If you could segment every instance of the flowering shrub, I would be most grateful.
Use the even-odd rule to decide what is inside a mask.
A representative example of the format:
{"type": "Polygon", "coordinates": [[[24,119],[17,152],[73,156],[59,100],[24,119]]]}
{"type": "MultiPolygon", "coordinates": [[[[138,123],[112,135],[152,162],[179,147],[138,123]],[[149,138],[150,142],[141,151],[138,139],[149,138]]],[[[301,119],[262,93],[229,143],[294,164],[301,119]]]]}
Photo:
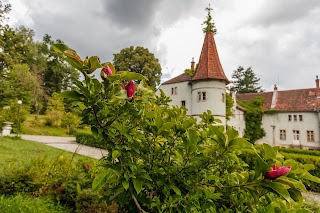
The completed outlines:
{"type": "Polygon", "coordinates": [[[92,131],[107,150],[109,154],[100,161],[105,170],[96,176],[92,186],[94,190],[104,188],[107,194],[105,198],[106,203],[117,202],[120,212],[276,212],[294,212],[301,209],[303,201],[300,191],[305,190],[302,180],[320,181],[308,172],[311,167],[299,164],[291,160],[284,160],[278,152],[278,148],[273,148],[266,144],[258,151],[247,140],[238,137],[237,131],[232,128],[215,125],[215,120],[210,110],[200,115],[201,121],[197,122],[195,118],[186,116],[186,108],[168,107],[168,99],[162,91],[158,98],[143,82],[144,77],[136,73],[115,70],[111,63],[100,63],[97,57],[89,57],[82,61],[75,51],[63,44],[56,44],[52,47],[63,55],[64,59],[84,74],[84,80],[75,82],[77,90],[65,92],[64,96],[79,103],[83,108],[82,121],[91,126],[92,131]],[[243,148],[250,149],[255,153],[256,160],[252,170],[238,156],[243,148]],[[102,68],[102,82],[98,81],[91,73],[98,68],[102,68]],[[282,170],[276,174],[267,173],[270,168],[275,165],[274,171],[282,170]],[[108,67],[112,70],[110,75],[103,70],[108,67]],[[285,167],[290,165],[291,171],[282,171],[285,167]],[[136,87],[134,80],[143,80],[136,87]]]}

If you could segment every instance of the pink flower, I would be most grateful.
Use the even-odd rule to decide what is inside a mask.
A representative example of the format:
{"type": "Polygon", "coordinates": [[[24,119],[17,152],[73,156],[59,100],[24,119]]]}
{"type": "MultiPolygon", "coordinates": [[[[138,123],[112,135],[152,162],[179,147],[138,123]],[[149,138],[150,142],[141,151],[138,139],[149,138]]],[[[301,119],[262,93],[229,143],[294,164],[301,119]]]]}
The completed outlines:
{"type": "Polygon", "coordinates": [[[107,75],[112,75],[112,71],[109,66],[102,68],[101,73],[101,77],[104,81],[105,79],[105,78],[103,74],[103,73],[107,75]]]}
{"type": "Polygon", "coordinates": [[[290,172],[291,168],[290,166],[276,166],[274,165],[271,170],[265,173],[265,178],[267,179],[274,180],[279,177],[285,175],[290,172]]]}
{"type": "Polygon", "coordinates": [[[136,87],[134,81],[130,80],[128,84],[126,85],[125,89],[127,90],[127,94],[128,98],[133,98],[134,96],[135,90],[136,92],[136,87]]]}

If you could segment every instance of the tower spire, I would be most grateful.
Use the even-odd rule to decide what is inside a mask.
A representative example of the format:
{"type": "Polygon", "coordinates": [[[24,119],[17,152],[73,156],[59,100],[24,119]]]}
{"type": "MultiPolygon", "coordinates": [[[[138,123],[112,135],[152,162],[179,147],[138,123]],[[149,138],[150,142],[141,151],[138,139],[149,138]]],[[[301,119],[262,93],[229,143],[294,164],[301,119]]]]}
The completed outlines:
{"type": "Polygon", "coordinates": [[[212,79],[224,81],[227,85],[228,84],[230,83],[225,74],[221,65],[217,49],[214,38],[214,34],[216,33],[216,30],[214,26],[210,12],[212,10],[209,5],[209,7],[205,9],[209,12],[208,13],[207,20],[203,23],[207,25],[203,30],[205,33],[205,37],[204,41],[199,60],[198,66],[196,69],[194,76],[193,75],[192,80],[199,80],[212,79]]]}

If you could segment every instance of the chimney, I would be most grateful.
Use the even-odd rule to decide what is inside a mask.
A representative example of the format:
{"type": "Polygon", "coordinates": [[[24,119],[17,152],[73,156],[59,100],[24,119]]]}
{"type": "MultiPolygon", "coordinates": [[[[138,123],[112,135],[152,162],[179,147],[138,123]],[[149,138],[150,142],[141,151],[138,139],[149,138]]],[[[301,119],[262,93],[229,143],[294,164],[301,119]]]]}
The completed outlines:
{"type": "Polygon", "coordinates": [[[271,108],[271,110],[275,108],[277,104],[277,89],[278,89],[276,84],[274,84],[274,89],[272,97],[271,108]]]}
{"type": "Polygon", "coordinates": [[[193,71],[194,69],[194,64],[195,66],[194,57],[192,57],[191,68],[193,71]]]}
{"type": "Polygon", "coordinates": [[[276,91],[278,89],[276,84],[274,84],[274,91],[276,91]]]}
{"type": "Polygon", "coordinates": [[[316,77],[316,81],[315,79],[316,83],[316,88],[319,89],[319,83],[318,74],[316,77]]]}

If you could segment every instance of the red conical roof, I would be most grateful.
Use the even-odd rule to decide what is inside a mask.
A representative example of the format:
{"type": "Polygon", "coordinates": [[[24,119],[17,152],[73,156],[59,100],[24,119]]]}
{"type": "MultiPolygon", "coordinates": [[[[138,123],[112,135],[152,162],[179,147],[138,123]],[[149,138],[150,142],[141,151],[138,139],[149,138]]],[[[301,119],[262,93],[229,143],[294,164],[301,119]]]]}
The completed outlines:
{"type": "Polygon", "coordinates": [[[211,79],[215,79],[225,81],[226,85],[230,83],[225,74],[221,65],[218,54],[213,34],[213,32],[208,31],[210,32],[206,32],[206,33],[201,53],[199,61],[198,66],[194,75],[192,78],[193,81],[198,80],[211,79]]]}

